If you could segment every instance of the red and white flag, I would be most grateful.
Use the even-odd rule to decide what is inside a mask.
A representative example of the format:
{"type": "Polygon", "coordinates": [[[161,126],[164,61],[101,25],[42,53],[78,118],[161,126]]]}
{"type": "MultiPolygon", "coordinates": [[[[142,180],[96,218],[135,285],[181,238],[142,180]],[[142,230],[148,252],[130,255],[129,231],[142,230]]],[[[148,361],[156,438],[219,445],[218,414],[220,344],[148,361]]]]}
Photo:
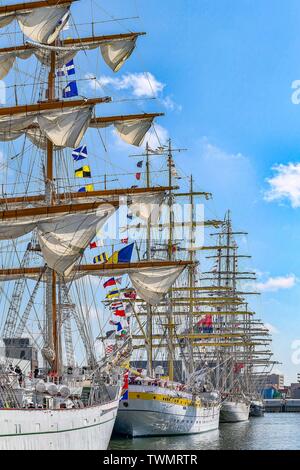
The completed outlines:
{"type": "Polygon", "coordinates": [[[103,245],[103,242],[101,241],[96,241],[89,244],[90,248],[90,249],[94,249],[100,247],[104,246],[103,245]]]}
{"type": "Polygon", "coordinates": [[[109,355],[113,353],[116,347],[116,345],[115,344],[111,344],[107,346],[106,345],[105,351],[107,355],[109,355]]]}

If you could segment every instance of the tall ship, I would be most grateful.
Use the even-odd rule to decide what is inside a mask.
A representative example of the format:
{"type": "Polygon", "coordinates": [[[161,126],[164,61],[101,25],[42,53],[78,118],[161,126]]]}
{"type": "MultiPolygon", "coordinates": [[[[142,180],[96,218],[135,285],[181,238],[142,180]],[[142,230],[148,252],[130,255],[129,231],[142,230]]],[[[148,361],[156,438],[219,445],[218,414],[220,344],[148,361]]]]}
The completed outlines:
{"type": "MultiPolygon", "coordinates": [[[[197,434],[215,430],[219,428],[220,398],[218,392],[213,387],[210,377],[210,370],[206,367],[199,368],[193,353],[195,344],[207,337],[205,332],[189,331],[195,321],[193,300],[190,294],[196,289],[198,261],[196,257],[197,249],[197,239],[201,238],[204,227],[218,226],[218,220],[204,220],[196,209],[196,199],[210,198],[208,193],[194,190],[194,182],[192,176],[188,181],[188,191],[169,191],[167,209],[157,223],[144,225],[143,229],[147,232],[147,242],[142,251],[147,260],[160,257],[163,262],[170,262],[181,257],[189,265],[169,290],[163,300],[150,298],[145,302],[137,296],[130,301],[133,309],[132,330],[133,352],[128,371],[127,388],[120,402],[115,428],[116,433],[132,437],[197,434]],[[180,206],[187,212],[178,216],[175,210],[177,200],[187,201],[180,206]]],[[[152,158],[158,157],[163,158],[166,163],[170,187],[174,186],[174,181],[179,179],[173,155],[175,150],[170,142],[154,152],[147,146],[145,154],[137,157],[144,157],[147,171],[147,182],[150,186],[151,178],[150,166],[152,158]]]]}
{"type": "MultiPolygon", "coordinates": [[[[99,289],[114,276],[124,279],[128,277],[141,299],[160,301],[190,263],[174,259],[133,259],[133,243],[124,250],[116,248],[122,242],[114,232],[103,235],[105,228],[121,208],[147,221],[151,214],[148,205],[161,205],[173,188],[160,186],[138,187],[124,184],[112,189],[107,188],[115,179],[105,174],[93,176],[90,154],[106,153],[106,128],[114,128],[114,138],[120,138],[130,145],[139,146],[160,113],[100,113],[105,105],[118,107],[109,96],[89,98],[78,94],[90,77],[77,78],[81,64],[85,70],[87,57],[93,53],[93,65],[98,64],[100,52],[104,62],[117,73],[134,51],[138,38],[145,33],[135,32],[99,35],[96,29],[110,21],[97,21],[88,17],[86,23],[77,23],[72,9],[86,16],[89,10],[71,0],[46,0],[0,6],[1,47],[0,52],[0,78],[6,82],[6,101],[0,108],[0,139],[3,145],[0,230],[1,250],[0,280],[1,284],[0,423],[0,450],[82,449],[89,450],[107,449],[117,413],[123,385],[123,369],[133,349],[130,328],[109,332],[119,315],[126,317],[126,313],[116,308],[108,318],[101,314],[97,300],[99,289]],[[106,331],[106,340],[99,339],[106,331]],[[92,31],[88,36],[80,32],[92,31]]],[[[102,87],[94,87],[97,94],[102,87]]]]}
{"type": "Polygon", "coordinates": [[[263,407],[255,386],[255,375],[272,366],[271,353],[268,348],[270,341],[270,335],[268,330],[262,322],[249,307],[248,296],[259,295],[255,290],[250,288],[256,278],[254,272],[240,268],[240,262],[248,260],[251,256],[240,253],[236,238],[248,236],[245,232],[237,232],[232,229],[231,215],[229,211],[220,231],[211,235],[218,241],[215,253],[207,258],[214,263],[211,271],[202,273],[202,283],[209,284],[210,296],[210,317],[215,330],[222,336],[217,341],[212,350],[206,352],[206,359],[215,366],[215,385],[220,390],[222,398],[221,415],[221,422],[240,422],[249,420],[250,408],[253,415],[259,416],[263,415],[263,407]]]}

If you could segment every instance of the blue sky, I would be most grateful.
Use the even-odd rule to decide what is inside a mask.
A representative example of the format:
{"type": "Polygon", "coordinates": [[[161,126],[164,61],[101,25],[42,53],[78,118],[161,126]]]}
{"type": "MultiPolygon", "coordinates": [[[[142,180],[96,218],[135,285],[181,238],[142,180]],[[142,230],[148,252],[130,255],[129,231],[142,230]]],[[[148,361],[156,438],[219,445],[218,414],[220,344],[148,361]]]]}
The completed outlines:
{"type": "MultiPolygon", "coordinates": [[[[251,266],[260,273],[259,282],[264,295],[254,304],[263,320],[273,326],[275,358],[284,364],[280,367],[289,381],[295,381],[300,366],[292,363],[292,343],[300,338],[300,317],[299,313],[300,279],[299,255],[300,233],[300,107],[292,103],[292,83],[300,77],[300,36],[299,31],[300,5],[298,0],[201,0],[113,0],[106,2],[85,0],[75,3],[72,9],[76,23],[84,22],[90,18],[92,5],[94,20],[107,20],[110,14],[116,18],[139,16],[139,19],[99,24],[96,28],[99,34],[124,32],[129,29],[147,31],[147,36],[140,39],[137,50],[116,78],[106,67],[96,67],[93,59],[81,58],[77,64],[81,80],[86,79],[86,71],[98,77],[106,91],[119,98],[131,97],[140,101],[120,104],[117,112],[162,111],[167,115],[158,121],[158,131],[161,138],[171,136],[175,145],[189,149],[187,153],[179,154],[176,158],[179,170],[196,177],[198,188],[214,192],[214,203],[208,206],[208,217],[214,216],[223,217],[226,210],[231,209],[235,227],[249,232],[248,247],[241,243],[241,248],[253,255],[251,266]],[[144,72],[148,72],[152,86],[146,83],[144,72]],[[145,100],[154,96],[157,100],[145,100]],[[270,197],[271,181],[273,190],[270,197]]],[[[125,154],[121,165],[126,171],[133,168],[132,162],[126,158],[133,148],[117,145],[111,151],[112,158],[118,159],[121,151],[125,154]]],[[[89,82],[81,81],[82,94],[91,95],[93,91],[89,82]]],[[[106,155],[99,162],[99,172],[107,169],[106,155]]],[[[78,26],[81,35],[90,33],[90,27],[78,26]]],[[[112,108],[103,108],[105,113],[111,112],[112,108]]],[[[93,92],[99,94],[99,88],[93,92]]],[[[73,34],[66,31],[66,36],[73,34]]]]}

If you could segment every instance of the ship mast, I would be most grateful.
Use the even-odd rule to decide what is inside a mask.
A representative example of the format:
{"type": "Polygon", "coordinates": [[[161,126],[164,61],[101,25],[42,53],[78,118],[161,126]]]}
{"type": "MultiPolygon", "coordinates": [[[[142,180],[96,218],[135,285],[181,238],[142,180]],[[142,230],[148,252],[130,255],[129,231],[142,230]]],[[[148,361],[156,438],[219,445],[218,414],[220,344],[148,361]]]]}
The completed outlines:
{"type": "MultiPolygon", "coordinates": [[[[153,371],[153,345],[152,347],[153,339],[152,340],[153,332],[153,328],[152,309],[151,305],[147,303],[147,332],[146,330],[147,338],[147,372],[148,376],[152,377],[153,371]]],[[[151,261],[151,217],[148,218],[147,225],[147,261],[151,261]]],[[[149,145],[147,141],[146,148],[146,187],[149,188],[151,184],[150,173],[149,145]]]]}
{"type": "MultiPolygon", "coordinates": [[[[193,330],[193,321],[194,299],[195,277],[195,265],[196,251],[193,249],[195,244],[195,222],[194,218],[195,214],[194,188],[194,180],[191,174],[190,181],[190,220],[191,226],[190,235],[190,254],[189,256],[191,264],[188,269],[189,283],[190,290],[189,294],[190,300],[189,304],[188,327],[189,332],[192,334],[193,330]]],[[[189,360],[188,362],[189,366],[189,374],[192,374],[194,371],[194,362],[192,340],[190,339],[188,340],[189,360]]]]}
{"type": "MultiPolygon", "coordinates": [[[[173,309],[172,300],[172,290],[169,297],[169,307],[168,324],[167,324],[169,344],[168,349],[168,370],[169,380],[172,381],[174,380],[174,347],[173,347],[175,327],[173,314],[172,309],[173,309]]],[[[173,258],[173,235],[174,221],[173,202],[173,198],[172,189],[169,189],[169,230],[168,253],[168,258],[171,262],[173,258]]],[[[172,170],[173,161],[172,148],[172,144],[171,139],[169,139],[168,158],[169,182],[169,187],[172,188],[172,170]]]]}
{"type": "MultiPolygon", "coordinates": [[[[59,361],[59,337],[57,311],[57,294],[56,290],[57,278],[55,271],[48,268],[47,273],[46,296],[47,301],[46,310],[47,320],[48,324],[52,326],[52,332],[50,326],[48,333],[52,335],[52,338],[48,338],[49,344],[53,346],[54,355],[54,359],[52,367],[52,371],[55,375],[59,373],[60,362],[59,361]],[[49,304],[47,300],[51,298],[51,302],[49,304]]],[[[54,175],[54,147],[52,142],[47,138],[47,161],[46,165],[47,169],[46,176],[46,200],[49,205],[54,205],[54,187],[53,183],[54,175]]],[[[55,52],[51,50],[50,57],[50,69],[48,77],[48,94],[47,99],[49,103],[55,100],[55,85],[56,59],[55,52]]]]}

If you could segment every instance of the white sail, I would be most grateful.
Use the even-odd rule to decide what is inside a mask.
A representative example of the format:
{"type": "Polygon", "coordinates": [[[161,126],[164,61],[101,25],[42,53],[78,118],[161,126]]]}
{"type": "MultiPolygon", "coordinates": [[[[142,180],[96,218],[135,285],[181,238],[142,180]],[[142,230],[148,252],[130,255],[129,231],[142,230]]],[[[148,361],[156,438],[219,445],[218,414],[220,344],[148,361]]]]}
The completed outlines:
{"type": "Polygon", "coordinates": [[[149,193],[138,195],[131,197],[132,204],[128,203],[129,210],[136,216],[147,221],[151,218],[151,223],[157,223],[159,219],[161,206],[165,199],[167,193],[161,192],[157,193],[149,193]]]}
{"type": "Polygon", "coordinates": [[[67,275],[75,263],[82,254],[91,241],[113,213],[115,209],[112,205],[104,205],[99,208],[82,213],[68,214],[67,212],[59,215],[42,215],[31,217],[21,221],[17,219],[9,221],[2,221],[0,225],[0,240],[6,240],[19,238],[36,229],[38,234],[40,245],[45,261],[49,267],[55,270],[62,275],[67,275]]]}
{"type": "Polygon", "coordinates": [[[130,57],[135,48],[136,44],[137,37],[133,37],[135,38],[114,40],[100,45],[100,47],[103,58],[109,67],[115,72],[119,71],[128,58],[130,57]]]}
{"type": "Polygon", "coordinates": [[[26,6],[21,12],[5,13],[0,15],[0,29],[10,24],[13,20],[17,20],[20,28],[23,33],[32,40],[41,43],[51,44],[55,41],[61,31],[64,27],[68,20],[70,5],[66,5],[64,6],[60,6],[44,7],[36,9],[26,9],[26,6]]]}
{"type": "MultiPolygon", "coordinates": [[[[99,270],[93,271],[88,271],[84,274],[103,277],[118,276],[128,274],[133,285],[139,297],[146,302],[153,306],[158,305],[184,270],[186,266],[179,265],[177,266],[142,267],[142,262],[140,268],[122,268],[110,270],[104,269],[99,266],[99,270]]],[[[77,273],[79,277],[83,276],[85,271],[77,273]]]]}
{"type": "Polygon", "coordinates": [[[19,58],[24,60],[29,58],[31,56],[32,52],[32,51],[25,50],[23,51],[17,51],[2,53],[0,56],[0,80],[4,79],[14,65],[16,58],[19,58]]]}
{"type": "Polygon", "coordinates": [[[43,255],[45,261],[50,268],[62,275],[68,276],[77,260],[82,256],[84,251],[97,233],[103,226],[114,211],[114,207],[106,205],[97,209],[96,213],[84,214],[74,214],[66,216],[57,220],[40,223],[37,228],[39,242],[43,255]]]}
{"type": "MultiPolygon", "coordinates": [[[[115,72],[119,71],[123,65],[130,57],[136,46],[137,36],[123,39],[114,39],[107,41],[102,41],[90,43],[85,43],[77,48],[69,48],[66,46],[58,48],[53,47],[56,53],[56,67],[61,68],[75,57],[79,51],[90,50],[99,48],[104,60],[111,69],[115,72]]],[[[45,66],[49,66],[50,62],[50,49],[44,48],[38,43],[34,44],[28,44],[28,47],[23,51],[14,51],[4,52],[0,54],[0,80],[4,79],[15,64],[16,59],[27,59],[33,55],[45,66]]]]}
{"type": "Polygon", "coordinates": [[[73,108],[61,111],[61,110],[49,113],[41,114],[37,117],[39,126],[46,135],[48,139],[52,141],[56,146],[74,148],[79,145],[89,125],[90,120],[92,116],[93,106],[80,106],[82,107],[73,108]]]}
{"type": "Polygon", "coordinates": [[[9,222],[3,221],[0,224],[0,240],[8,240],[12,239],[12,240],[23,236],[35,229],[36,225],[36,222],[31,220],[21,221],[13,221],[9,222]]]}
{"type": "Polygon", "coordinates": [[[154,118],[148,118],[135,119],[131,119],[123,121],[118,121],[118,120],[108,123],[91,123],[90,127],[97,128],[103,128],[108,127],[113,124],[115,128],[120,137],[127,143],[131,145],[137,146],[141,145],[144,139],[146,134],[151,127],[154,118]]]}
{"type": "MultiPolygon", "coordinates": [[[[0,140],[4,141],[16,139],[26,132],[31,126],[38,125],[42,133],[55,145],[59,147],[67,147],[74,148],[78,146],[89,125],[92,116],[93,106],[86,105],[64,109],[38,112],[33,112],[26,114],[8,115],[0,117],[0,140]]],[[[39,135],[29,131],[29,136],[33,139],[39,135]]]]}
{"type": "MultiPolygon", "coordinates": [[[[114,269],[107,269],[100,265],[98,269],[92,271],[88,270],[84,270],[84,266],[78,270],[74,264],[65,273],[65,281],[69,282],[80,279],[86,276],[96,276],[97,278],[104,277],[120,276],[128,274],[133,285],[139,297],[146,302],[154,306],[158,305],[163,299],[177,279],[182,273],[186,267],[182,265],[174,266],[143,267],[143,262],[141,262],[139,267],[132,268],[128,267],[123,268],[119,266],[114,269]]],[[[22,278],[38,280],[40,276],[42,267],[36,273],[32,272],[22,271],[0,273],[0,282],[5,282],[9,280],[16,280],[22,278]]],[[[66,243],[59,239],[60,247],[53,247],[52,238],[51,244],[47,242],[47,247],[43,247],[44,254],[48,248],[53,248],[56,252],[55,257],[61,249],[64,257],[69,255],[67,251],[62,251],[66,247],[66,243]]],[[[54,254],[47,254],[48,261],[52,262],[51,258],[54,254]]],[[[55,266],[55,270],[59,272],[58,269],[60,260],[55,266]]],[[[78,246],[77,259],[80,255],[81,250],[78,246]]]]}
{"type": "Polygon", "coordinates": [[[132,284],[141,298],[149,304],[154,306],[159,304],[185,268],[184,266],[176,266],[174,267],[158,267],[148,268],[140,272],[133,272],[129,274],[132,284]]]}

